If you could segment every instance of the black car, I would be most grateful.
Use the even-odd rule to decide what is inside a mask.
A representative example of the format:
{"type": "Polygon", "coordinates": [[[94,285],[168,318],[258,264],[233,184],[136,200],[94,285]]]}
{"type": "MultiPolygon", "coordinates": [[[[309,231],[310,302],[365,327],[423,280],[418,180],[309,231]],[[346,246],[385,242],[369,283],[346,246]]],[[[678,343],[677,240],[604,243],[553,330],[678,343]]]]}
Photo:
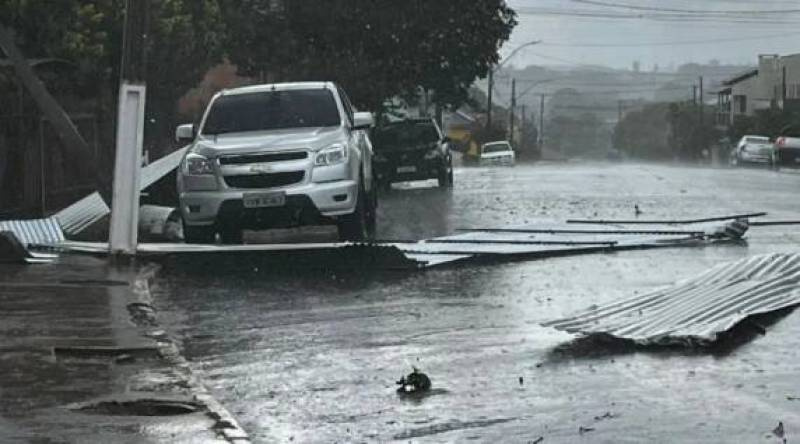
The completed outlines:
{"type": "Polygon", "coordinates": [[[434,119],[413,119],[385,124],[375,130],[372,136],[375,154],[373,159],[375,174],[381,187],[388,188],[393,182],[432,179],[437,179],[440,186],[452,186],[453,178],[452,155],[449,148],[449,141],[443,134],[434,119]]]}

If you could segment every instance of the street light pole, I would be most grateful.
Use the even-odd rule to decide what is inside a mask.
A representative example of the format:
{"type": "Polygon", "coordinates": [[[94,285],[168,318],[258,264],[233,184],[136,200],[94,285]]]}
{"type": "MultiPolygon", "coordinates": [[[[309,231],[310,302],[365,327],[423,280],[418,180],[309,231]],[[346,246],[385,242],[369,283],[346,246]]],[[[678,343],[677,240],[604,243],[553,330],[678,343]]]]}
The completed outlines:
{"type": "Polygon", "coordinates": [[[511,101],[510,108],[510,129],[509,140],[513,147],[514,143],[515,119],[516,97],[516,80],[515,77],[512,81],[511,101]]]}
{"type": "Polygon", "coordinates": [[[493,80],[494,71],[490,69],[488,77],[488,88],[487,95],[488,99],[487,108],[487,129],[491,128],[492,124],[493,92],[494,85],[493,80]]]}
{"type": "Polygon", "coordinates": [[[508,56],[494,67],[490,67],[488,75],[487,105],[487,122],[486,127],[487,129],[491,128],[492,120],[492,109],[493,107],[492,102],[494,83],[494,73],[498,70],[524,48],[541,43],[541,41],[537,40],[535,41],[531,41],[523,44],[514,49],[508,56]]]}

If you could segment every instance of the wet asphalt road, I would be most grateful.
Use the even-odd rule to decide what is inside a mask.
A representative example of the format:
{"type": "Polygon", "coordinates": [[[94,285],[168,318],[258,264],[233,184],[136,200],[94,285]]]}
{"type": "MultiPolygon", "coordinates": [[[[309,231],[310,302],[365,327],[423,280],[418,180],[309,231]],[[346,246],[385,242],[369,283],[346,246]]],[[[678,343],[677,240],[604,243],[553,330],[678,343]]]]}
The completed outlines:
{"type": "MultiPolygon", "coordinates": [[[[541,436],[545,442],[780,442],[768,434],[782,420],[792,443],[800,432],[800,332],[800,311],[771,326],[767,334],[732,350],[716,353],[629,351],[575,341],[575,337],[538,326],[540,322],[586,307],[650,290],[718,263],[767,252],[796,252],[800,237],[797,226],[752,229],[745,244],[600,254],[491,266],[469,266],[414,274],[336,275],[331,273],[293,276],[247,273],[237,277],[162,273],[156,297],[162,321],[183,343],[186,356],[221,402],[234,413],[256,442],[535,442],[541,436]],[[430,376],[436,390],[423,400],[398,399],[394,382],[414,364],[430,376]]],[[[420,184],[401,185],[382,199],[379,238],[416,239],[452,233],[456,228],[530,225],[578,217],[631,218],[636,203],[648,218],[710,216],[759,210],[771,212],[769,219],[800,219],[800,174],[749,169],[741,170],[649,165],[575,164],[541,164],[508,169],[458,168],[454,190],[441,190],[420,184]]]]}

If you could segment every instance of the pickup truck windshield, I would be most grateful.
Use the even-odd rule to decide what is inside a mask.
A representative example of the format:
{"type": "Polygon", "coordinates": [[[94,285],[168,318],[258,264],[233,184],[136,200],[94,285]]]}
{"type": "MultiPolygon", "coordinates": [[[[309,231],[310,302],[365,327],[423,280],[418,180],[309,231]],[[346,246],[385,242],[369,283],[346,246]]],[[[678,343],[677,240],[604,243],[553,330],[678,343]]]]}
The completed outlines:
{"type": "Polygon", "coordinates": [[[511,151],[511,149],[509,145],[505,144],[495,144],[491,145],[487,145],[483,147],[483,153],[494,153],[511,151]]]}
{"type": "Polygon", "coordinates": [[[432,122],[401,122],[403,123],[391,124],[376,131],[375,136],[375,146],[377,150],[386,149],[393,149],[425,145],[439,142],[440,138],[438,131],[432,122]]]}
{"type": "Polygon", "coordinates": [[[339,112],[334,98],[331,92],[325,89],[311,90],[275,91],[221,96],[213,104],[201,134],[209,135],[296,128],[325,127],[338,126],[341,122],[339,112]]]}

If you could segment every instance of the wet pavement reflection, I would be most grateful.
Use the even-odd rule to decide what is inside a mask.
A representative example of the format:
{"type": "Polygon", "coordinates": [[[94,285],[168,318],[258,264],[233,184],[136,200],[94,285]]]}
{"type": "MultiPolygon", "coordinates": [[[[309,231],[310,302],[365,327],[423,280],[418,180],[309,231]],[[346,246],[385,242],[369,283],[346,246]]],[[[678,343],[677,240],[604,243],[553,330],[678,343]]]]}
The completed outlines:
{"type": "MultiPolygon", "coordinates": [[[[267,270],[253,271],[243,264],[241,274],[220,276],[163,270],[155,292],[162,322],[182,340],[186,356],[210,388],[258,442],[368,442],[385,441],[444,442],[464,441],[533,442],[544,436],[547,442],[699,442],[761,441],[780,419],[790,428],[800,426],[800,414],[792,395],[798,395],[800,316],[793,313],[771,327],[767,333],[724,354],[648,351],[608,348],[592,343],[575,346],[573,336],[540,327],[538,323],[585,307],[647,291],[721,262],[767,252],[795,252],[800,235],[793,227],[770,227],[751,231],[746,244],[602,254],[491,266],[471,266],[417,273],[354,273],[272,274],[267,270]],[[395,381],[417,367],[431,377],[434,390],[427,396],[407,398],[397,396],[395,381]]],[[[503,168],[458,168],[452,191],[422,184],[401,184],[383,196],[379,215],[380,239],[418,239],[453,233],[456,228],[530,225],[581,217],[631,217],[637,204],[648,218],[718,215],[764,209],[772,219],[798,218],[800,175],[756,170],[711,169],[645,165],[543,164],[503,168]]]]}

